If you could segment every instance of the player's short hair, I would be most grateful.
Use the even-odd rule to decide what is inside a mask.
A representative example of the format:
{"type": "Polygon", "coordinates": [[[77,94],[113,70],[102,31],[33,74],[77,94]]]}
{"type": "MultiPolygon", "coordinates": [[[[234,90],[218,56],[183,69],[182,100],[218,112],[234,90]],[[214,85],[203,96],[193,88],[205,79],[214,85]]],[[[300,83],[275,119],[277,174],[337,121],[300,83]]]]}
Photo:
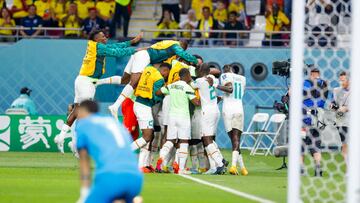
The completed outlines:
{"type": "Polygon", "coordinates": [[[238,13],[236,11],[232,11],[229,13],[229,17],[231,15],[238,16],[238,13]]]}
{"type": "Polygon", "coordinates": [[[202,11],[208,10],[209,11],[210,11],[210,7],[206,6],[205,5],[202,9],[202,11]]]}
{"type": "Polygon", "coordinates": [[[339,75],[340,76],[348,76],[347,72],[345,71],[341,71],[339,75]]]}
{"type": "Polygon", "coordinates": [[[188,68],[182,68],[179,72],[179,74],[180,78],[184,78],[186,76],[190,74],[190,72],[188,68]]]}
{"type": "Polygon", "coordinates": [[[170,69],[171,69],[171,64],[167,63],[163,62],[165,63],[162,63],[160,64],[160,68],[163,67],[170,69]]]}
{"type": "Polygon", "coordinates": [[[97,102],[93,100],[85,100],[83,101],[79,104],[80,109],[81,108],[82,108],[86,109],[88,112],[92,113],[96,113],[99,112],[99,106],[97,102]]]}
{"type": "Polygon", "coordinates": [[[89,35],[88,39],[94,41],[95,41],[95,39],[96,35],[97,35],[103,31],[98,29],[96,30],[94,30],[89,33],[89,35]]]}
{"type": "Polygon", "coordinates": [[[222,69],[224,73],[225,72],[231,72],[229,71],[233,70],[232,66],[228,64],[225,64],[222,69]]]}

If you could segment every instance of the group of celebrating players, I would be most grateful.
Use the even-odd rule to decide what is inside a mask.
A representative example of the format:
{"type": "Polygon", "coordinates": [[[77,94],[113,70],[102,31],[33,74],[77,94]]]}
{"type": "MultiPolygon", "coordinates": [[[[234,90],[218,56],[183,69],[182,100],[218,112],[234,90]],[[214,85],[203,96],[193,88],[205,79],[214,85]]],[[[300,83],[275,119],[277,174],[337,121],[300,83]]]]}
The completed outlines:
{"type": "MultiPolygon", "coordinates": [[[[181,174],[201,173],[210,174],[225,174],[229,162],[225,160],[215,141],[216,133],[220,115],[218,104],[223,99],[222,114],[226,130],[232,142],[232,159],[229,174],[238,175],[238,165],[243,176],[249,174],[244,165],[240,150],[240,137],[243,130],[244,115],[242,101],[246,83],[245,77],[235,73],[230,65],[225,65],[221,76],[219,70],[211,68],[203,60],[201,56],[186,53],[187,45],[186,41],[165,40],[154,44],[149,47],[135,49],[129,46],[141,41],[141,34],[130,41],[112,44],[108,44],[105,35],[100,31],[95,31],[90,34],[87,49],[80,72],[75,81],[75,96],[74,107],[60,133],[54,140],[59,149],[63,152],[65,138],[77,116],[78,104],[85,100],[94,98],[96,87],[103,84],[121,84],[125,86],[116,102],[109,107],[111,114],[118,120],[118,109],[122,106],[123,124],[131,134],[134,140],[131,146],[133,150],[140,149],[138,165],[144,173],[155,172],[166,173],[171,171],[181,174]],[[131,56],[122,76],[115,76],[99,79],[105,73],[105,57],[116,57],[131,56]],[[153,153],[160,150],[155,169],[151,164],[153,160],[153,153]],[[190,153],[192,165],[190,169],[185,167],[190,153]],[[223,93],[222,97],[217,95],[218,90],[223,93]],[[140,128],[142,136],[138,137],[140,128]],[[220,75],[220,81],[215,77],[220,75]]],[[[71,144],[70,148],[76,152],[75,144],[71,144]]]]}

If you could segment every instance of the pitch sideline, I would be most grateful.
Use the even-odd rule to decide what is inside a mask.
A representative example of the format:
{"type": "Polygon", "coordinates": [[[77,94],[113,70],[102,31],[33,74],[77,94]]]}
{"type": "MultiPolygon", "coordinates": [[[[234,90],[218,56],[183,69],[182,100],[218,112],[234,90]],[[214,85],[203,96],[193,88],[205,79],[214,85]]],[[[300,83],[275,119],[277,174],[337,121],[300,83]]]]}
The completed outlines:
{"type": "Polygon", "coordinates": [[[245,198],[251,200],[258,202],[265,203],[274,203],[273,201],[269,200],[259,197],[246,193],[236,190],[223,186],[213,183],[196,178],[192,177],[188,175],[178,175],[184,178],[188,179],[201,184],[205,185],[222,190],[229,193],[245,198]]]}

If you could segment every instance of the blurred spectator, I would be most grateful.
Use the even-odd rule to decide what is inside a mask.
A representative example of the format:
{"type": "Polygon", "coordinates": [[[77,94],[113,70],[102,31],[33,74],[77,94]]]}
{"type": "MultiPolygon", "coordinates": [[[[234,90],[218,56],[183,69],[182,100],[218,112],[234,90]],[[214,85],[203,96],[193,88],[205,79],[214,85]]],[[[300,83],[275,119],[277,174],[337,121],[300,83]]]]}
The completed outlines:
{"type": "Polygon", "coordinates": [[[162,19],[164,15],[164,11],[167,10],[171,13],[172,13],[176,22],[179,23],[180,21],[180,13],[179,0],[163,0],[162,3],[162,19]]]}
{"type": "Polygon", "coordinates": [[[219,33],[211,33],[211,30],[219,30],[219,25],[217,20],[213,19],[212,15],[211,17],[210,8],[208,7],[203,7],[203,15],[201,19],[199,20],[197,29],[198,29],[205,32],[198,33],[198,37],[202,36],[201,37],[202,39],[200,42],[201,45],[204,44],[212,45],[213,44],[213,40],[212,39],[208,40],[206,39],[213,38],[217,38],[218,34],[219,33]],[[203,39],[205,38],[206,40],[203,39]]]}
{"type": "Polygon", "coordinates": [[[49,11],[51,7],[50,0],[38,0],[34,2],[34,4],[36,7],[37,15],[41,17],[42,18],[43,18],[45,13],[49,11]]]}
{"type": "Polygon", "coordinates": [[[4,0],[0,0],[0,9],[8,7],[6,5],[6,1],[4,0]]]}
{"type": "Polygon", "coordinates": [[[206,7],[210,9],[210,14],[211,14],[213,9],[212,2],[211,0],[192,0],[192,9],[194,9],[196,14],[196,17],[199,21],[202,17],[203,8],[206,7]]]}
{"type": "MultiPolygon", "coordinates": [[[[15,27],[15,22],[12,18],[9,10],[5,7],[1,9],[0,18],[0,27],[15,27]]],[[[5,42],[9,42],[14,41],[14,38],[8,37],[5,36],[11,36],[13,32],[12,30],[0,30],[0,41],[5,42]]]]}
{"type": "Polygon", "coordinates": [[[21,26],[23,28],[31,28],[30,30],[21,30],[20,33],[22,36],[27,37],[35,37],[39,35],[39,34],[43,31],[39,29],[35,30],[33,28],[38,28],[42,27],[42,19],[40,16],[36,15],[36,6],[34,5],[30,5],[28,8],[28,16],[22,19],[21,26]]]}
{"type": "Polygon", "coordinates": [[[114,23],[112,22],[116,19],[114,19],[115,7],[115,1],[111,0],[106,0],[102,1],[98,1],[96,4],[96,7],[98,15],[98,16],[107,24],[105,25],[110,27],[110,35],[114,37],[116,33],[116,28],[114,23]],[[115,27],[112,27],[113,26],[115,27]]]}
{"type": "MultiPolygon", "coordinates": [[[[81,24],[82,20],[81,19],[78,15],[77,10],[77,5],[74,3],[70,3],[69,8],[67,15],[62,18],[61,21],[62,26],[66,28],[81,28],[81,24]]],[[[77,38],[80,34],[80,32],[76,30],[67,30],[64,32],[64,36],[68,38],[77,38]]]]}
{"type": "Polygon", "coordinates": [[[263,45],[267,46],[271,44],[273,46],[283,46],[283,42],[281,41],[282,37],[282,34],[273,34],[269,32],[271,32],[285,30],[286,28],[285,26],[290,24],[290,22],[286,15],[281,11],[280,11],[278,6],[277,4],[273,4],[273,5],[270,9],[269,6],[265,14],[266,20],[266,41],[264,41],[263,45]]]}
{"type": "Polygon", "coordinates": [[[88,17],[89,17],[89,9],[93,8],[95,7],[95,3],[93,1],[89,0],[80,0],[76,2],[77,4],[78,16],[83,20],[88,17]]]}
{"type": "Polygon", "coordinates": [[[16,25],[21,25],[21,21],[24,17],[28,16],[28,10],[29,6],[34,2],[31,0],[14,0],[13,3],[13,5],[11,9],[12,14],[15,21],[16,25]]]}
{"type": "Polygon", "coordinates": [[[60,21],[66,14],[66,10],[68,9],[66,9],[68,5],[66,2],[66,0],[54,0],[56,1],[52,1],[52,9],[54,13],[54,14],[58,21],[60,21]]]}
{"type": "MultiPolygon", "coordinates": [[[[196,29],[198,25],[198,22],[196,18],[195,11],[192,9],[190,9],[187,14],[187,15],[186,19],[181,22],[179,26],[182,29],[188,29],[193,30],[191,29],[196,29]]],[[[196,33],[192,32],[183,32],[182,35],[183,37],[188,38],[196,37],[196,33]]]]}
{"type": "MultiPolygon", "coordinates": [[[[158,23],[157,28],[160,30],[165,30],[178,29],[179,27],[177,22],[173,19],[171,14],[170,11],[166,10],[164,12],[163,20],[158,23]]],[[[153,34],[155,38],[162,37],[172,37],[176,36],[175,32],[171,31],[159,31],[153,34]]]]}
{"type": "Polygon", "coordinates": [[[104,29],[106,27],[105,22],[101,18],[97,16],[97,10],[94,8],[90,9],[89,10],[89,17],[84,20],[83,25],[83,35],[86,39],[87,38],[89,33],[94,30],[104,29]]]}
{"type": "Polygon", "coordinates": [[[224,25],[228,18],[228,13],[226,9],[225,3],[221,0],[218,0],[217,3],[216,10],[214,12],[214,16],[213,14],[215,21],[216,19],[223,28],[224,26],[224,25]]]}
{"type": "MultiPolygon", "coordinates": [[[[49,9],[51,10],[46,11],[43,17],[43,27],[59,27],[59,22],[57,18],[56,17],[55,12],[54,14],[53,9],[49,9]]],[[[62,33],[62,31],[58,30],[44,30],[44,34],[46,35],[55,36],[60,36],[62,33]]]]}
{"type": "MultiPolygon", "coordinates": [[[[229,13],[229,19],[225,26],[224,30],[236,30],[234,31],[241,30],[245,30],[245,28],[243,24],[238,21],[237,20],[237,13],[234,11],[229,13]]],[[[237,40],[227,40],[230,39],[236,39],[238,38],[238,34],[236,33],[223,33],[224,40],[224,44],[226,45],[233,46],[242,45],[242,41],[237,43],[237,40]]]]}
{"type": "Polygon", "coordinates": [[[123,25],[123,37],[127,37],[128,35],[128,30],[131,12],[131,0],[114,0],[116,1],[115,8],[115,12],[114,17],[112,21],[111,30],[114,30],[110,33],[112,37],[116,37],[116,30],[117,24],[121,24],[121,17],[123,21],[122,23],[123,25]]]}
{"type": "Polygon", "coordinates": [[[284,0],[266,0],[266,7],[270,7],[274,4],[277,4],[278,5],[280,10],[283,11],[284,11],[284,0]]]}
{"type": "Polygon", "coordinates": [[[36,109],[35,104],[31,98],[30,97],[30,93],[33,91],[26,87],[25,87],[20,90],[20,96],[12,102],[11,107],[11,108],[24,109],[30,114],[28,115],[35,115],[37,114],[37,110],[36,109]]]}
{"type": "Polygon", "coordinates": [[[230,5],[229,3],[228,11],[229,13],[235,11],[237,13],[238,17],[238,21],[242,22],[248,28],[249,28],[249,24],[247,22],[245,10],[245,8],[244,4],[242,0],[231,0],[230,5]]]}

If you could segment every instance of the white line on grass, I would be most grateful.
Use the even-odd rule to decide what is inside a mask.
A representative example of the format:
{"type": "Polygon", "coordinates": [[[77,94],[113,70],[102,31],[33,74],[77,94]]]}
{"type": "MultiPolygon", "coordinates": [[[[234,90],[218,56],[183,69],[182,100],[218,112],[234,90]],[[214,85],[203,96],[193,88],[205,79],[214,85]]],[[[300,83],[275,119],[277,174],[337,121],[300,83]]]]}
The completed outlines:
{"type": "Polygon", "coordinates": [[[257,202],[266,203],[273,203],[273,201],[265,199],[246,193],[235,190],[230,188],[213,183],[196,178],[192,177],[188,175],[179,175],[182,177],[193,181],[201,184],[216,188],[232,194],[252,200],[257,202]]]}

